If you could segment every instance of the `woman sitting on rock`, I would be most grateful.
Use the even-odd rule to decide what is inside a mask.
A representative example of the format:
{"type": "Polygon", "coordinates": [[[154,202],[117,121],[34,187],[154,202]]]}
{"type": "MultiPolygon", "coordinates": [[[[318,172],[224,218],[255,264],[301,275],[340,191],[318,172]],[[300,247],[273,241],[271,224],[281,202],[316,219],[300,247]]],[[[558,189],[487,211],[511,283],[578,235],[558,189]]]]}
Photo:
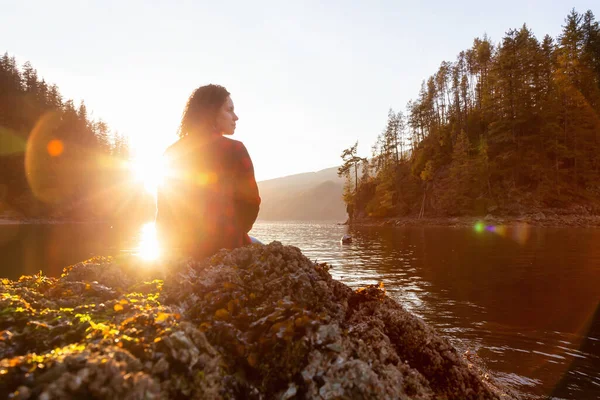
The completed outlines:
{"type": "Polygon", "coordinates": [[[202,258],[213,254],[221,248],[233,249],[251,243],[248,235],[258,215],[260,200],[251,159],[245,147],[241,142],[224,137],[234,133],[238,119],[229,93],[224,87],[213,84],[197,88],[190,97],[183,114],[179,131],[179,140],[165,151],[167,174],[157,194],[157,214],[156,219],[161,245],[167,249],[180,251],[196,258],[202,258]]]}

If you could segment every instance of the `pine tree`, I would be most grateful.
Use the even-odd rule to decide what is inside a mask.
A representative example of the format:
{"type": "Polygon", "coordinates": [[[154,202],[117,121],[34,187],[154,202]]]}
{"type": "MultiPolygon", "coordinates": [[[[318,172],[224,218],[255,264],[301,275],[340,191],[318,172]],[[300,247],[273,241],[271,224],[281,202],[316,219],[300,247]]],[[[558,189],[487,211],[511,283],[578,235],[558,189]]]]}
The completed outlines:
{"type": "Polygon", "coordinates": [[[358,185],[358,166],[364,159],[357,156],[357,152],[358,140],[354,145],[343,151],[341,157],[344,162],[338,170],[338,176],[345,176],[348,172],[353,166],[354,172],[354,191],[356,192],[358,185]]]}
{"type": "MultiPolygon", "coordinates": [[[[29,62],[23,64],[21,71],[14,58],[5,53],[0,59],[0,189],[5,207],[12,208],[25,215],[67,215],[74,204],[88,204],[80,210],[83,216],[97,206],[86,200],[93,198],[92,193],[101,192],[111,172],[107,170],[106,164],[98,161],[102,155],[109,156],[106,144],[107,125],[102,123],[96,131],[96,123],[91,120],[83,103],[76,111],[72,100],[63,101],[58,87],[40,79],[37,72],[29,62]]],[[[122,153],[127,154],[125,144],[122,153]]]]}
{"type": "Polygon", "coordinates": [[[496,46],[487,36],[474,40],[471,48],[459,53],[455,62],[443,62],[433,75],[423,81],[415,100],[408,101],[406,118],[390,110],[385,128],[373,146],[371,191],[361,191],[361,197],[370,193],[369,212],[375,215],[385,215],[389,212],[400,212],[400,204],[406,199],[416,203],[414,195],[408,197],[406,187],[423,196],[417,203],[403,209],[440,210],[451,213],[482,211],[482,205],[494,205],[505,211],[515,211],[517,202],[522,205],[559,207],[583,199],[600,200],[600,69],[600,28],[591,10],[582,15],[573,10],[566,17],[561,35],[555,40],[547,34],[540,43],[526,25],[508,31],[496,46]],[[410,142],[408,163],[404,163],[404,146],[410,142]],[[407,170],[416,181],[407,178],[407,170]]]}

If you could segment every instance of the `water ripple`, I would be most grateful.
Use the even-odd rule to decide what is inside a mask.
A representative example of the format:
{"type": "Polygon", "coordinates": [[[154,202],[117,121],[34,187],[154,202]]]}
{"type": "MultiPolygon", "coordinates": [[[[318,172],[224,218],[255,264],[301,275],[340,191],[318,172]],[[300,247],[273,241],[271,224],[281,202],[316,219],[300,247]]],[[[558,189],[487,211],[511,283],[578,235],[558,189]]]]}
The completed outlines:
{"type": "Polygon", "coordinates": [[[600,280],[600,231],[580,229],[530,229],[528,241],[516,241],[509,230],[504,238],[491,232],[477,233],[469,229],[451,228],[391,228],[375,227],[351,228],[330,223],[310,223],[294,222],[272,223],[262,222],[255,225],[252,234],[265,242],[276,240],[299,247],[309,259],[330,264],[332,276],[353,288],[383,282],[388,294],[407,309],[422,318],[447,338],[460,351],[468,350],[481,359],[496,377],[524,398],[600,398],[600,345],[598,329],[600,315],[597,284],[600,280]],[[353,235],[353,243],[346,245],[340,244],[340,238],[347,233],[353,235]]]}

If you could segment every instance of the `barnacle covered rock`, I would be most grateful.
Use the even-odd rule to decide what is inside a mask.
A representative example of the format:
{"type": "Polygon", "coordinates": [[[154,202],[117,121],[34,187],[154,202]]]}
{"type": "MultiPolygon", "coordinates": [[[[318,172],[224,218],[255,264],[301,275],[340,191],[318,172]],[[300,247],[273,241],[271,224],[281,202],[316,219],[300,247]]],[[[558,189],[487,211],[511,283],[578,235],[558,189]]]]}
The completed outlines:
{"type": "Polygon", "coordinates": [[[144,265],[133,259],[96,258],[67,268],[59,279],[40,275],[23,277],[17,281],[2,280],[0,296],[0,388],[7,397],[17,399],[101,398],[148,399],[179,398],[213,399],[230,398],[271,399],[415,398],[482,399],[508,398],[509,394],[483,372],[481,367],[470,364],[442,337],[387,296],[382,286],[370,286],[355,291],[330,277],[326,265],[310,262],[297,248],[274,242],[266,246],[256,245],[220,253],[201,262],[190,260],[165,261],[160,265],[144,265]]]}

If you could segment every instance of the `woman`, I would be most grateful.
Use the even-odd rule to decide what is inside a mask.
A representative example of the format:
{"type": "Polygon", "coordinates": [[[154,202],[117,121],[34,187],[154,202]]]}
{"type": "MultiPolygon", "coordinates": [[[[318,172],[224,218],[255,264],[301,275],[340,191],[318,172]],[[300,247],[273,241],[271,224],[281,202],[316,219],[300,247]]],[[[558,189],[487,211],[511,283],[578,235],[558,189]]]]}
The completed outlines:
{"type": "Polygon", "coordinates": [[[162,244],[198,258],[209,256],[222,248],[231,249],[251,243],[248,233],[257,217],[261,200],[254,175],[253,165],[245,146],[240,142],[225,137],[233,134],[238,120],[230,94],[224,87],[217,85],[208,85],[197,88],[188,100],[181,122],[178,141],[166,150],[167,175],[157,194],[157,226],[162,244]]]}

